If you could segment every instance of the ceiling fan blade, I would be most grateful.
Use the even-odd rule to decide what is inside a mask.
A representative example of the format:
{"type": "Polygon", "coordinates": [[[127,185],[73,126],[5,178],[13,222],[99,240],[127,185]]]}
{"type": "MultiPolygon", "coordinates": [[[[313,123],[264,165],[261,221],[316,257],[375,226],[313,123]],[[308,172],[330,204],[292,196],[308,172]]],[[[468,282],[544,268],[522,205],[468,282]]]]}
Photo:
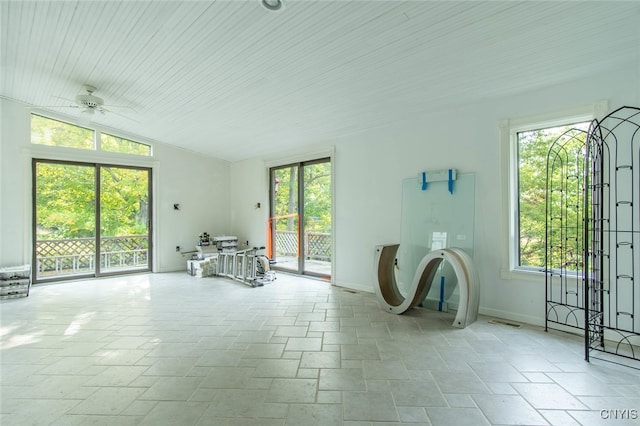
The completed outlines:
{"type": "Polygon", "coordinates": [[[33,105],[29,106],[26,106],[26,108],[80,108],[79,106],[75,105],[33,105]]]}
{"type": "Polygon", "coordinates": [[[117,105],[104,105],[103,108],[106,108],[111,111],[116,110],[125,110],[134,112],[138,112],[135,109],[129,106],[117,105]]]}
{"type": "Polygon", "coordinates": [[[137,123],[141,123],[140,122],[132,118],[126,116],[117,112],[113,111],[111,106],[110,105],[108,109],[103,107],[101,110],[103,113],[103,115],[106,111],[106,113],[116,115],[127,120],[137,123]]]}
{"type": "Polygon", "coordinates": [[[53,96],[54,98],[64,100],[68,102],[76,103],[75,102],[75,100],[70,99],[58,96],[53,96]]]}

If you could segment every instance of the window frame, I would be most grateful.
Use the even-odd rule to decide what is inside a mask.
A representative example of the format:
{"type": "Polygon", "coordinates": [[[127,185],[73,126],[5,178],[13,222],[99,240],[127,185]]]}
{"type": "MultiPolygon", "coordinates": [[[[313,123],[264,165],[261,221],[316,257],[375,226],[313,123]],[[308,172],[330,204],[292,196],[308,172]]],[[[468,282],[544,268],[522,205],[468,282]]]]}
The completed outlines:
{"type": "MultiPolygon", "coordinates": [[[[304,275],[317,277],[327,279],[331,279],[333,272],[333,265],[335,257],[333,248],[334,240],[333,221],[334,223],[333,206],[334,197],[332,180],[330,182],[330,199],[332,204],[329,210],[332,228],[331,233],[332,248],[331,246],[332,255],[330,263],[331,271],[329,275],[316,271],[307,268],[307,264],[305,256],[300,254],[302,249],[306,245],[304,221],[306,216],[305,205],[305,195],[307,191],[304,188],[305,184],[304,175],[304,168],[310,166],[327,163],[330,165],[330,179],[333,179],[333,169],[332,156],[269,167],[269,218],[276,217],[275,207],[276,209],[274,194],[276,190],[276,185],[274,184],[276,171],[282,169],[293,167],[297,168],[296,174],[297,186],[296,197],[298,228],[298,252],[297,269],[293,269],[281,267],[274,265],[274,269],[283,271],[298,275],[304,275]]],[[[268,222],[269,229],[268,234],[274,236],[273,241],[268,241],[267,244],[271,244],[270,250],[273,254],[272,257],[276,259],[276,243],[275,236],[278,231],[276,231],[276,223],[270,219],[268,222]]]]}
{"type": "Polygon", "coordinates": [[[138,138],[127,135],[113,129],[91,123],[86,125],[78,123],[73,120],[45,112],[33,110],[29,113],[29,132],[31,132],[31,119],[33,115],[43,118],[88,130],[93,132],[93,149],[78,148],[69,146],[57,146],[34,143],[30,136],[29,141],[31,146],[41,149],[62,151],[67,150],[74,152],[79,152],[104,154],[109,156],[134,158],[143,159],[153,159],[154,155],[154,144],[147,141],[143,141],[138,138]],[[112,137],[143,145],[149,147],[149,154],[147,155],[111,151],[102,149],[102,133],[112,137]]]}
{"type": "Polygon", "coordinates": [[[84,126],[65,120],[55,117],[49,116],[45,114],[34,112],[29,113],[29,133],[30,137],[29,141],[32,146],[42,146],[54,149],[60,149],[58,148],[77,150],[85,152],[90,152],[98,150],[97,144],[98,140],[96,137],[96,130],[88,126],[84,126]],[[41,143],[37,143],[33,141],[33,136],[32,132],[33,126],[33,117],[35,116],[47,120],[54,121],[68,126],[72,126],[81,129],[92,132],[93,135],[92,140],[92,146],[85,148],[66,145],[53,145],[41,143]]]}
{"type": "MultiPolygon", "coordinates": [[[[272,189],[271,184],[271,168],[276,168],[288,164],[309,162],[326,157],[332,165],[331,170],[331,201],[332,235],[331,242],[332,248],[331,261],[331,270],[330,281],[331,285],[336,285],[335,277],[336,275],[336,245],[337,225],[335,221],[336,213],[336,185],[335,146],[331,146],[326,148],[321,148],[309,150],[303,150],[295,151],[289,155],[284,156],[280,155],[265,158],[262,162],[263,168],[263,190],[267,201],[270,205],[270,197],[269,193],[272,189]]],[[[265,220],[268,220],[269,212],[265,213],[265,220]]]]}
{"type": "Polygon", "coordinates": [[[98,148],[97,150],[103,152],[113,154],[117,154],[132,155],[142,157],[153,157],[153,148],[151,144],[145,143],[122,136],[117,135],[109,131],[101,130],[96,133],[96,144],[98,148]],[[131,143],[146,146],[149,150],[149,154],[139,154],[108,150],[103,149],[102,143],[103,139],[103,135],[118,139],[122,141],[126,141],[131,143]]]}
{"type": "Polygon", "coordinates": [[[140,166],[83,161],[53,159],[32,157],[31,162],[31,189],[30,193],[31,203],[31,256],[33,268],[33,280],[34,284],[54,282],[80,278],[95,278],[136,273],[154,272],[155,250],[155,236],[154,225],[156,205],[154,199],[154,169],[151,165],[140,166]],[[50,276],[39,276],[37,271],[38,255],[36,248],[39,241],[37,230],[38,205],[37,200],[38,181],[37,164],[76,166],[91,168],[94,170],[93,183],[94,203],[94,223],[95,235],[93,236],[95,249],[94,255],[96,260],[92,271],[76,274],[58,274],[50,276]],[[100,224],[102,216],[102,206],[101,193],[104,187],[100,177],[101,171],[107,168],[130,169],[145,172],[147,176],[147,194],[148,198],[147,227],[147,266],[141,268],[131,267],[123,269],[103,268],[99,260],[104,253],[101,249],[101,240],[110,235],[103,235],[100,224]]]}
{"type": "Polygon", "coordinates": [[[584,106],[542,114],[499,121],[499,129],[502,170],[502,189],[503,234],[501,278],[510,280],[515,278],[540,282],[544,277],[544,269],[530,266],[521,266],[519,262],[520,234],[519,223],[520,219],[519,204],[519,160],[518,133],[528,131],[568,125],[575,123],[590,121],[597,117],[602,117],[608,108],[608,101],[599,101],[584,106]]]}

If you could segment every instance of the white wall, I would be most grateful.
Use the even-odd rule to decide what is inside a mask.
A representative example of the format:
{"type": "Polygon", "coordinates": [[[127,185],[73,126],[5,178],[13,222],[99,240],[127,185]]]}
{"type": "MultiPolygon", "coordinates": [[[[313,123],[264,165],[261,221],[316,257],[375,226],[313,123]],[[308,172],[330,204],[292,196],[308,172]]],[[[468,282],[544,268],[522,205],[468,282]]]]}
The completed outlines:
{"type": "Polygon", "coordinates": [[[229,208],[229,174],[230,166],[228,162],[204,156],[165,145],[157,145],[159,149],[154,156],[158,163],[159,181],[155,192],[158,196],[156,211],[158,215],[156,238],[159,245],[158,252],[159,259],[158,272],[186,269],[186,261],[191,255],[182,256],[175,252],[175,248],[178,244],[183,251],[195,250],[199,233],[207,232],[211,235],[225,234],[230,232],[229,208]],[[176,211],[172,206],[176,203],[180,204],[180,210],[176,211]]]}
{"type": "Polygon", "coordinates": [[[260,158],[232,163],[230,170],[230,199],[231,235],[237,236],[240,244],[244,244],[248,241],[249,247],[259,247],[266,246],[267,222],[269,211],[268,182],[268,171],[264,161],[260,158]],[[260,202],[260,208],[255,207],[260,202]]]}
{"type": "MultiPolygon", "coordinates": [[[[607,99],[611,109],[624,105],[640,106],[640,67],[635,57],[630,66],[534,91],[448,109],[329,142],[326,146],[336,146],[333,160],[334,170],[335,206],[334,227],[336,251],[334,280],[337,285],[367,291],[374,290],[373,253],[376,245],[400,241],[401,180],[427,169],[455,168],[462,172],[476,172],[475,258],[482,284],[481,312],[506,318],[540,324],[544,314],[544,277],[501,279],[504,212],[502,208],[502,197],[506,190],[502,185],[498,123],[502,120],[560,111],[607,99]]],[[[268,210],[267,168],[277,163],[276,157],[252,159],[232,164],[161,145],[156,145],[156,167],[158,271],[183,269],[184,259],[175,253],[175,245],[186,247],[193,245],[199,232],[206,231],[213,235],[233,234],[252,245],[265,245],[268,210]],[[175,202],[183,206],[179,212],[172,211],[175,202]],[[261,209],[253,208],[258,201],[263,205],[261,209]]],[[[30,176],[25,161],[19,160],[28,148],[28,115],[22,106],[1,100],[1,108],[0,237],[0,265],[28,262],[30,227],[30,176]]],[[[283,153],[281,165],[287,163],[292,153],[283,153]]]]}
{"type": "Polygon", "coordinates": [[[31,212],[28,206],[25,202],[24,191],[30,191],[30,182],[25,181],[23,167],[24,162],[22,152],[24,145],[22,141],[29,138],[28,117],[24,116],[24,108],[19,105],[0,98],[0,256],[0,266],[4,266],[31,263],[25,250],[25,241],[30,235],[30,224],[31,212]]]}
{"type": "MultiPolygon", "coordinates": [[[[136,159],[132,157],[66,150],[64,154],[56,154],[56,150],[30,145],[29,109],[18,103],[0,99],[0,266],[6,266],[31,262],[31,157],[69,159],[80,161],[100,161],[116,164],[128,164],[153,168],[153,190],[155,212],[154,223],[155,258],[153,270],[161,272],[185,269],[187,257],[175,252],[175,246],[180,245],[183,250],[194,250],[199,233],[205,231],[213,234],[230,232],[229,211],[229,163],[155,142],[153,159],[136,159]],[[178,212],[173,209],[173,203],[179,203],[181,208],[178,212]]],[[[138,137],[130,136],[134,141],[151,142],[138,137]]],[[[113,134],[128,136],[112,129],[113,134]]]]}
{"type": "MultiPolygon", "coordinates": [[[[381,127],[334,141],[335,207],[334,227],[336,251],[334,281],[338,286],[374,292],[374,246],[381,244],[400,242],[401,181],[423,170],[449,168],[476,173],[475,248],[474,256],[481,280],[482,292],[480,306],[481,313],[542,325],[544,318],[544,277],[501,279],[504,222],[508,218],[502,208],[502,198],[508,188],[503,188],[498,125],[501,120],[530,116],[573,108],[601,100],[608,100],[611,109],[624,105],[640,105],[637,57],[630,67],[587,78],[578,79],[540,90],[434,112],[426,116],[409,119],[404,123],[381,127]]],[[[233,229],[255,238],[263,233],[250,213],[239,214],[239,209],[248,209],[259,199],[266,199],[266,191],[262,196],[252,188],[247,196],[243,193],[245,181],[239,178],[245,175],[257,180],[259,186],[266,188],[266,166],[258,159],[232,164],[233,208],[238,210],[234,215],[233,229]]]]}

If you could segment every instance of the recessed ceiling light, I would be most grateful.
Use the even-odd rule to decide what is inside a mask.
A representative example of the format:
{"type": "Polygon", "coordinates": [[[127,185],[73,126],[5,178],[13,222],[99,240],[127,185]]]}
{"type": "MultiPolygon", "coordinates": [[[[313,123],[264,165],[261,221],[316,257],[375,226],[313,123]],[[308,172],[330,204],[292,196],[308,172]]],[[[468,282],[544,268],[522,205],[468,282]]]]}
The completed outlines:
{"type": "Polygon", "coordinates": [[[275,11],[279,10],[282,6],[282,4],[281,0],[261,0],[262,5],[267,9],[271,11],[275,11]]]}

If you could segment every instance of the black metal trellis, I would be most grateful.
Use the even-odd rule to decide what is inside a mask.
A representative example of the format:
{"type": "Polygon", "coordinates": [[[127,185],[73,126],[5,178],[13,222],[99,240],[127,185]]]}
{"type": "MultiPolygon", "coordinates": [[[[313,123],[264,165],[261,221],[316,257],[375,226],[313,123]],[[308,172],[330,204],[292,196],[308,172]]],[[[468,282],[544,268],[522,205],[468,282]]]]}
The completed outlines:
{"type": "Polygon", "coordinates": [[[640,108],[621,107],[601,119],[593,121],[588,132],[573,129],[563,134],[552,144],[547,157],[546,214],[546,254],[545,258],[546,286],[546,306],[545,327],[584,329],[586,361],[596,351],[640,361],[640,108]]]}
{"type": "Polygon", "coordinates": [[[582,273],[584,263],[583,259],[584,245],[584,163],[585,144],[587,133],[579,129],[570,129],[557,138],[551,146],[547,155],[546,194],[546,236],[545,240],[546,302],[545,328],[556,325],[573,328],[585,329],[584,280],[582,273]]]}
{"type": "Polygon", "coordinates": [[[592,351],[598,351],[640,361],[640,108],[622,107],[610,113],[601,120],[594,120],[588,133],[585,178],[587,185],[585,204],[587,213],[585,235],[589,242],[588,250],[585,255],[586,286],[585,299],[587,326],[585,332],[585,357],[588,361],[592,351]]]}

